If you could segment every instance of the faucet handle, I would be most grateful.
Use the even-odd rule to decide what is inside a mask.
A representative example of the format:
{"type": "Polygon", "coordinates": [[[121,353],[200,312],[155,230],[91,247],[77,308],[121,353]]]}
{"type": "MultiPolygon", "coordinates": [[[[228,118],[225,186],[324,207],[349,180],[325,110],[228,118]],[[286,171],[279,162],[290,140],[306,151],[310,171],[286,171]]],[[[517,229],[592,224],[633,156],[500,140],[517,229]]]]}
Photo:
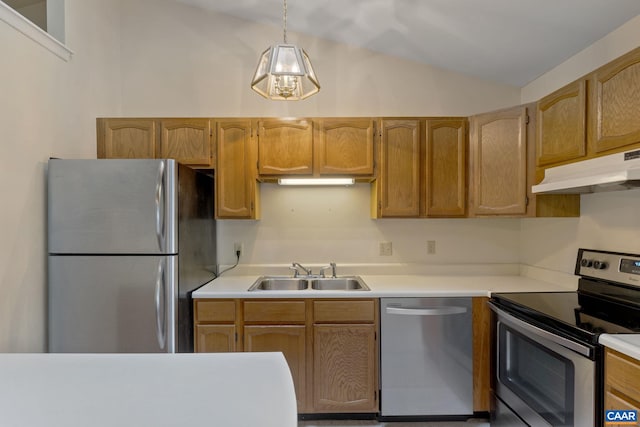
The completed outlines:
{"type": "Polygon", "coordinates": [[[331,261],[330,266],[332,270],[332,277],[335,278],[337,277],[336,273],[336,263],[331,261]]]}
{"type": "Polygon", "coordinates": [[[320,272],[319,270],[320,277],[324,278],[326,277],[324,271],[333,268],[330,264],[329,266],[326,266],[320,267],[320,272]]]}

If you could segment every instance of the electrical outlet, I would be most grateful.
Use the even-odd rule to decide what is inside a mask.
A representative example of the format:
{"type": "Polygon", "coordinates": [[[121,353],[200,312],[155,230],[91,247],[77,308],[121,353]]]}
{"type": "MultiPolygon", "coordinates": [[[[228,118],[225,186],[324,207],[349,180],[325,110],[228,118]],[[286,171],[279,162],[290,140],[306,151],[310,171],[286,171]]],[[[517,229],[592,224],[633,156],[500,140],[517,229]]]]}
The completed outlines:
{"type": "Polygon", "coordinates": [[[391,256],[392,254],[392,242],[380,242],[379,247],[379,254],[382,256],[391,256]]]}
{"type": "Polygon", "coordinates": [[[241,255],[243,251],[243,245],[241,242],[237,242],[235,243],[234,244],[234,255],[239,254],[237,255],[241,255]]]}
{"type": "Polygon", "coordinates": [[[434,240],[428,240],[427,243],[427,254],[432,255],[436,254],[436,241],[434,240]]]}

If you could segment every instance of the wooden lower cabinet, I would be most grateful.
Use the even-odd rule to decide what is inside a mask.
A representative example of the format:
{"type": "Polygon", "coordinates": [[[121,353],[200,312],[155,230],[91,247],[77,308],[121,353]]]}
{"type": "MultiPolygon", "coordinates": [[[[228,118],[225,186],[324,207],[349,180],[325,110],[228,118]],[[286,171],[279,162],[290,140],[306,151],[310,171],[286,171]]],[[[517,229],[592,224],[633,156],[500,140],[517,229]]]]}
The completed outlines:
{"type": "Polygon", "coordinates": [[[372,324],[366,325],[340,324],[322,325],[313,325],[314,339],[313,358],[314,362],[313,367],[314,376],[313,381],[313,407],[315,412],[343,413],[352,412],[378,412],[376,369],[377,362],[376,341],[376,326],[372,324]]]}
{"type": "Polygon", "coordinates": [[[244,351],[249,352],[282,352],[290,368],[294,384],[299,412],[304,412],[306,406],[306,327],[302,325],[250,325],[244,327],[244,351]]]}
{"type": "Polygon", "coordinates": [[[199,352],[212,352],[216,353],[223,352],[236,352],[236,329],[235,325],[224,325],[196,325],[195,329],[196,351],[199,352]]]}
{"type": "MultiPolygon", "coordinates": [[[[640,361],[618,352],[607,348],[605,354],[605,383],[604,410],[636,410],[640,414],[640,389],[638,385],[640,382],[640,361]]],[[[615,426],[619,424],[611,424],[615,426]]]]}

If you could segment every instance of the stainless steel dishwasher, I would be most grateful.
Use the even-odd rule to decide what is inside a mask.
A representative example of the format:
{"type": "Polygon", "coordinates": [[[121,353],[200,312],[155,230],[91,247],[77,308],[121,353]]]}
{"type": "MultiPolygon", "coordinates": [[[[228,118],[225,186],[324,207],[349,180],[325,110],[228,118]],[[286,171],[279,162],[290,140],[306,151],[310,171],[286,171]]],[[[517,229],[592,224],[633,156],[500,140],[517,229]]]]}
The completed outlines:
{"type": "Polygon", "coordinates": [[[423,417],[427,419],[463,419],[473,416],[472,322],[472,298],[381,298],[381,418],[389,420],[400,417],[423,417]]]}

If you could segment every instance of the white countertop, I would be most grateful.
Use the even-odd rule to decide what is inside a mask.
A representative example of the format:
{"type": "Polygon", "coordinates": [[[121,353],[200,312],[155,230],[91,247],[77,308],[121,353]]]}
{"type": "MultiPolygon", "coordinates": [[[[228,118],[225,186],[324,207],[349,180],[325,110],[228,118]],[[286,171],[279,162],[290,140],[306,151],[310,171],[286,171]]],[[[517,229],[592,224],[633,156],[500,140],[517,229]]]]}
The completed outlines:
{"type": "Polygon", "coordinates": [[[297,427],[297,413],[295,393],[290,371],[282,353],[108,354],[0,354],[0,424],[4,426],[37,427],[81,427],[146,426],[163,427],[186,426],[218,426],[241,427],[250,426],[297,427]]]}
{"type": "Polygon", "coordinates": [[[576,289],[574,285],[565,281],[550,282],[518,275],[424,275],[420,274],[410,275],[371,275],[361,274],[360,276],[372,291],[322,291],[309,289],[297,291],[247,291],[259,276],[251,275],[220,277],[208,283],[193,293],[193,298],[336,298],[399,297],[490,296],[491,293],[500,292],[559,291],[572,291],[576,289]]]}
{"type": "Polygon", "coordinates": [[[599,343],[635,359],[640,360],[640,334],[603,334],[599,336],[599,343]]]}

